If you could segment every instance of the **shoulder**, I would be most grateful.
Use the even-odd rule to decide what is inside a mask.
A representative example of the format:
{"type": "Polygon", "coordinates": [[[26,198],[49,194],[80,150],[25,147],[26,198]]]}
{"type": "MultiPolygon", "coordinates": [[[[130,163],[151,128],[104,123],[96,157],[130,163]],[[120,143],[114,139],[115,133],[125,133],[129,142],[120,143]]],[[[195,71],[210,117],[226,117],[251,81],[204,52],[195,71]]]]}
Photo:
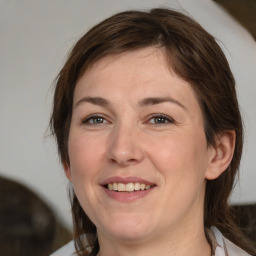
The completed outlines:
{"type": "Polygon", "coordinates": [[[67,244],[62,247],[52,254],[49,256],[75,256],[77,255],[75,251],[74,241],[73,240],[71,241],[67,244]]]}
{"type": "Polygon", "coordinates": [[[248,253],[243,250],[233,243],[223,236],[219,230],[215,227],[211,227],[211,231],[213,232],[215,239],[216,240],[212,242],[215,242],[215,256],[250,256],[248,253]]]}

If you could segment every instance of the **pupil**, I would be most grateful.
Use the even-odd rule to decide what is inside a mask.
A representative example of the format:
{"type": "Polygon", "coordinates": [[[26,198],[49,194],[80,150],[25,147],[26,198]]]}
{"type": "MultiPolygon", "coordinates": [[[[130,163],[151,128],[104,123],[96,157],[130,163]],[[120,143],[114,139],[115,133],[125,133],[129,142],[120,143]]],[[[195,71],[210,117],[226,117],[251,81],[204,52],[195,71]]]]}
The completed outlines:
{"type": "Polygon", "coordinates": [[[160,117],[156,118],[156,123],[165,123],[165,119],[160,117]]]}
{"type": "Polygon", "coordinates": [[[95,121],[93,122],[98,123],[102,123],[102,120],[104,120],[100,117],[95,118],[95,121]]]}

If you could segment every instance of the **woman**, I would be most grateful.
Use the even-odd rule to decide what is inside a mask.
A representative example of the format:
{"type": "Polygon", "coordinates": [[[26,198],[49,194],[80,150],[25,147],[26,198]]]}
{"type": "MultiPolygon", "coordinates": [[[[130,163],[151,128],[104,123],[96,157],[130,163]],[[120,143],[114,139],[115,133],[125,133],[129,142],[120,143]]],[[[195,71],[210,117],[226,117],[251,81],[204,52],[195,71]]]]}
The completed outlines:
{"type": "MultiPolygon", "coordinates": [[[[228,206],[228,200],[240,162],[243,136],[242,123],[237,101],[234,79],[225,56],[213,38],[198,24],[190,18],[180,13],[165,9],[153,9],[148,12],[133,11],[120,13],[109,18],[94,27],[77,42],[57,79],[51,125],[53,133],[56,137],[59,151],[66,175],[72,185],[73,191],[71,197],[76,251],[77,255],[208,255],[250,255],[245,252],[254,253],[232,221],[228,206]]],[[[69,255],[69,247],[65,247],[59,255],[69,255]]]]}

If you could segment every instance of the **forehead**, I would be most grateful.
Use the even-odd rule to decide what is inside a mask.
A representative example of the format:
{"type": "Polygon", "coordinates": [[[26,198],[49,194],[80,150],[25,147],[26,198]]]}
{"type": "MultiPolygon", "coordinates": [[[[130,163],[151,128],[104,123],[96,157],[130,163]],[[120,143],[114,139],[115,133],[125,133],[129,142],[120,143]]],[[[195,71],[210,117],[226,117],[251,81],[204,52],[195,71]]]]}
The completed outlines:
{"type": "Polygon", "coordinates": [[[145,97],[160,96],[158,97],[174,96],[182,100],[195,100],[194,92],[190,84],[178,76],[171,68],[167,60],[164,48],[147,47],[139,50],[126,52],[118,55],[111,55],[104,57],[96,62],[89,68],[84,73],[80,78],[77,83],[75,91],[75,98],[79,97],[79,95],[88,96],[84,94],[89,94],[89,96],[99,96],[104,97],[113,96],[110,98],[114,99],[114,96],[119,96],[121,99],[124,94],[127,97],[131,96],[132,98],[141,97],[145,97]],[[116,95],[110,95],[113,91],[116,95]]]}
{"type": "MultiPolygon", "coordinates": [[[[117,80],[118,76],[126,75],[123,77],[123,81],[120,85],[125,85],[125,79],[132,78],[142,82],[142,80],[148,81],[153,79],[158,80],[161,78],[161,73],[172,73],[173,75],[177,75],[171,70],[170,66],[167,62],[165,51],[163,48],[147,47],[140,49],[131,51],[127,51],[119,54],[113,54],[105,56],[94,62],[88,66],[79,78],[77,82],[78,87],[82,83],[86,83],[88,88],[92,80],[99,82],[103,82],[103,84],[109,80],[117,80]]],[[[95,83],[90,85],[95,86],[95,83]]]]}
{"type": "Polygon", "coordinates": [[[131,70],[135,63],[137,69],[139,65],[140,71],[147,69],[154,66],[153,64],[160,65],[170,72],[173,72],[170,67],[170,63],[167,62],[165,47],[159,48],[151,46],[149,47],[141,48],[134,50],[130,50],[122,52],[118,54],[109,54],[100,58],[96,61],[92,61],[84,71],[80,77],[86,74],[94,72],[95,70],[99,71],[104,72],[104,70],[118,68],[120,63],[125,64],[122,68],[127,67],[131,70]]]}

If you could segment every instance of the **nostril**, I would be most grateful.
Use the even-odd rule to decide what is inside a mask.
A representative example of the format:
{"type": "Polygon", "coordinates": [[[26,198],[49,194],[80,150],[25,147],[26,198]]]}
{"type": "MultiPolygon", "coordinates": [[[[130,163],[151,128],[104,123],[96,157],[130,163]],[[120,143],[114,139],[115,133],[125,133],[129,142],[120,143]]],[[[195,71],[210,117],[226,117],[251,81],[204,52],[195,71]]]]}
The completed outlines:
{"type": "Polygon", "coordinates": [[[109,160],[113,163],[116,163],[116,160],[112,158],[109,160]]]}
{"type": "Polygon", "coordinates": [[[111,158],[110,161],[112,164],[117,164],[123,166],[129,165],[130,164],[134,164],[140,161],[136,160],[138,159],[132,158],[128,159],[122,158],[114,159],[116,158],[111,158]]]}
{"type": "Polygon", "coordinates": [[[130,163],[135,162],[138,160],[134,159],[129,159],[128,162],[132,162],[130,163]]]}

